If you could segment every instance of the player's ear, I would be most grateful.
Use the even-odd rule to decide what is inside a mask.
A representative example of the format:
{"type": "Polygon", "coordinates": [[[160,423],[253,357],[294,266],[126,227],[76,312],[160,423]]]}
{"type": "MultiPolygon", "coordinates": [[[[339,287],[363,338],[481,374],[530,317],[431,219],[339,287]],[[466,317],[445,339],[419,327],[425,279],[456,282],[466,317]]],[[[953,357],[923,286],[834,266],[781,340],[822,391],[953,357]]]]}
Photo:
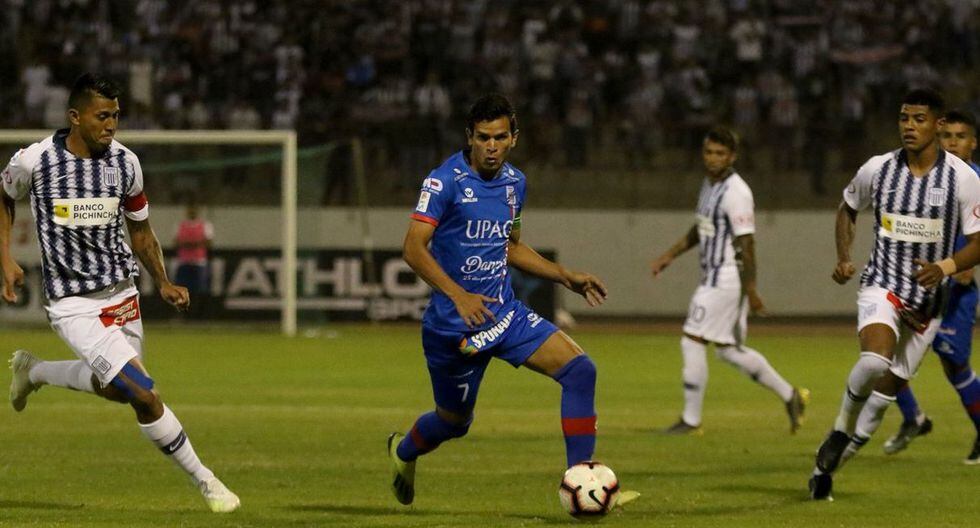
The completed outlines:
{"type": "Polygon", "coordinates": [[[79,111],[73,108],[70,108],[67,113],[70,124],[75,126],[80,125],[80,115],[79,111]]]}
{"type": "Polygon", "coordinates": [[[512,137],[511,148],[516,147],[519,135],[519,130],[515,130],[512,135],[512,137]]]}

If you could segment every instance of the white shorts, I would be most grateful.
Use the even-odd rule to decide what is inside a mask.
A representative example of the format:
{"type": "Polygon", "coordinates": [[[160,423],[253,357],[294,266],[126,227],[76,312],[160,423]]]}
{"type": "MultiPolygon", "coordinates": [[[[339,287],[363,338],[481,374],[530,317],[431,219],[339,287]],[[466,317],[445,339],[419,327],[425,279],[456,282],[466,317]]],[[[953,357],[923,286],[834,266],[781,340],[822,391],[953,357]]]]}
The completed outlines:
{"type": "Polygon", "coordinates": [[[50,324],[62,339],[75,353],[79,358],[86,362],[99,379],[103,387],[109,384],[128,361],[142,356],[143,329],[138,301],[139,295],[131,279],[93,293],[53,300],[46,308],[50,324]]]}
{"type": "Polygon", "coordinates": [[[716,343],[727,345],[736,345],[744,342],[747,334],[748,299],[743,296],[740,288],[719,288],[701,285],[696,290],[691,300],[688,315],[683,327],[683,333],[716,343]]]}
{"type": "Polygon", "coordinates": [[[932,318],[923,332],[917,332],[903,322],[894,303],[888,299],[889,291],[877,286],[862,286],[858,293],[858,334],[864,328],[872,324],[884,324],[890,327],[896,335],[897,343],[893,356],[890,370],[897,376],[906,380],[911,380],[917,371],[928,347],[932,344],[941,322],[941,318],[932,318]]]}

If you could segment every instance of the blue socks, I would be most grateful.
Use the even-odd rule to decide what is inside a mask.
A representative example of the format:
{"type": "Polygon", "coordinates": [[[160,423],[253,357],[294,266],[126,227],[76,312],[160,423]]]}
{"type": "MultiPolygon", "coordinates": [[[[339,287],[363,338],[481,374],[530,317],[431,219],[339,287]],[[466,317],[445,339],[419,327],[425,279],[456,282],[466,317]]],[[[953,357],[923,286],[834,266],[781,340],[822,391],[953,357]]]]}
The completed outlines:
{"type": "Polygon", "coordinates": [[[457,426],[441,418],[436,412],[432,411],[419,417],[411,430],[397,446],[397,454],[399,458],[406,462],[415,460],[420,456],[433,450],[443,442],[450,439],[465,436],[472,422],[472,418],[464,425],[457,426]]]}
{"type": "Polygon", "coordinates": [[[921,412],[910,386],[907,383],[896,395],[897,404],[900,409],[905,422],[915,422],[918,416],[921,412]]]}
{"type": "Polygon", "coordinates": [[[562,387],[561,410],[561,421],[566,447],[567,464],[569,467],[583,461],[591,460],[595,449],[596,437],[596,415],[594,403],[595,398],[596,370],[595,365],[588,356],[583,354],[576,357],[570,361],[557,372],[554,378],[562,387]]]}
{"type": "Polygon", "coordinates": [[[967,365],[964,370],[950,377],[949,381],[955,388],[968,415],[972,421],[979,435],[980,433],[980,380],[978,380],[975,372],[967,365]]]}

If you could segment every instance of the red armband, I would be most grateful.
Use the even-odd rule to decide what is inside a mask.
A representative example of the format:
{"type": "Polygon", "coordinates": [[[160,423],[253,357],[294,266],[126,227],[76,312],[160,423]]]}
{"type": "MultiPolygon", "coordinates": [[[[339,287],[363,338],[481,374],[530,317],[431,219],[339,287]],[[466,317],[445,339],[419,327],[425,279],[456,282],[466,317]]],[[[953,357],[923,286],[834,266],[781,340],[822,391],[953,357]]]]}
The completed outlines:
{"type": "Polygon", "coordinates": [[[123,204],[125,211],[134,212],[140,211],[148,205],[148,201],[145,192],[141,192],[137,195],[127,197],[123,204]]]}

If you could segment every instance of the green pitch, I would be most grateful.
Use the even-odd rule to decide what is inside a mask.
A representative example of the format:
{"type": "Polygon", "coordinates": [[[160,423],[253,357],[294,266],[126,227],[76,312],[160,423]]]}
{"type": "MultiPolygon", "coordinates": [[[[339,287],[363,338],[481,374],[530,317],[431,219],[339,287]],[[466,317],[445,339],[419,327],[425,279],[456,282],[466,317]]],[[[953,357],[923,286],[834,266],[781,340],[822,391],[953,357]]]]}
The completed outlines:
{"type": "MultiPolygon", "coordinates": [[[[141,437],[129,408],[50,386],[31,396],[26,411],[17,415],[5,402],[0,413],[0,526],[245,526],[264,527],[287,526],[533,526],[577,523],[560,509],[556,491],[565,460],[559,422],[559,385],[539,375],[498,363],[488,371],[470,434],[420,460],[415,506],[401,508],[389,494],[385,438],[391,430],[406,430],[432,404],[416,328],[338,325],[319,337],[288,339],[256,333],[162,329],[147,328],[147,364],[166,402],[175,410],[202,459],[242,498],[242,510],[227,516],[212,515],[184,476],[141,437]]],[[[856,340],[839,330],[829,337],[778,335],[750,339],[789,380],[811,388],[814,400],[802,433],[790,437],[781,401],[712,357],[703,437],[665,437],[654,432],[677,419],[681,405],[678,335],[577,331],[572,335],[594,357],[599,369],[599,438],[596,458],[613,467],[625,487],[643,492],[642,499],[602,521],[608,526],[765,527],[968,526],[980,519],[980,468],[961,465],[973,438],[972,428],[933,356],[929,355],[916,384],[920,402],[935,419],[936,430],[896,457],[883,456],[880,443],[898,427],[899,413],[892,408],[877,438],[837,477],[834,504],[806,501],[806,483],[816,448],[835,416],[845,377],[856,356],[856,340]]],[[[71,354],[52,332],[1,330],[0,345],[4,352],[23,346],[46,358],[71,358],[71,354]]],[[[0,381],[5,394],[10,372],[4,368],[0,381]]]]}

